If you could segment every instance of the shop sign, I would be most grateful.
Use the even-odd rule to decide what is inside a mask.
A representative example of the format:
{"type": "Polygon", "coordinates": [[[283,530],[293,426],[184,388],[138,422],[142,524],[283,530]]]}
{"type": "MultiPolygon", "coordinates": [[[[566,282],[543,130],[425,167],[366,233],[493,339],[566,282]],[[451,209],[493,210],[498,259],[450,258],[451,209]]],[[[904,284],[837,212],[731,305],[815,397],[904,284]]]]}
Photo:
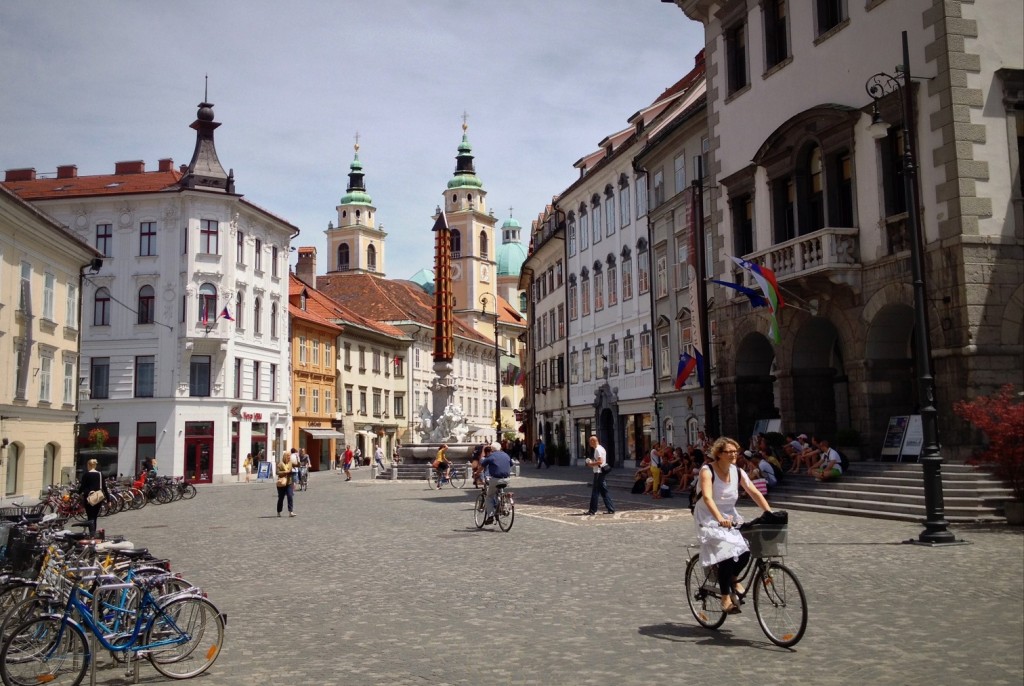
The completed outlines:
{"type": "Polygon", "coordinates": [[[263,416],[262,412],[248,412],[244,410],[242,406],[232,406],[230,410],[231,416],[242,421],[257,422],[263,421],[263,416]]]}

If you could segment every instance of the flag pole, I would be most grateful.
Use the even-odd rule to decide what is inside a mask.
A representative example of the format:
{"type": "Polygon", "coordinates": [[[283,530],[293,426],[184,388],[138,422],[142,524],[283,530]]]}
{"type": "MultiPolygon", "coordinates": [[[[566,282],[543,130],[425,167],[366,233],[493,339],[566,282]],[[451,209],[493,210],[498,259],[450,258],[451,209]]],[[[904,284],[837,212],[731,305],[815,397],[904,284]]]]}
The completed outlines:
{"type": "Polygon", "coordinates": [[[705,261],[706,250],[705,245],[705,223],[703,203],[704,175],[702,156],[697,156],[697,178],[693,183],[697,221],[697,227],[695,241],[696,248],[698,311],[698,323],[702,345],[705,349],[701,351],[701,359],[697,362],[703,366],[703,377],[704,427],[705,435],[718,435],[718,421],[713,421],[711,372],[710,374],[711,358],[710,349],[712,344],[710,338],[707,305],[707,267],[705,261]]]}

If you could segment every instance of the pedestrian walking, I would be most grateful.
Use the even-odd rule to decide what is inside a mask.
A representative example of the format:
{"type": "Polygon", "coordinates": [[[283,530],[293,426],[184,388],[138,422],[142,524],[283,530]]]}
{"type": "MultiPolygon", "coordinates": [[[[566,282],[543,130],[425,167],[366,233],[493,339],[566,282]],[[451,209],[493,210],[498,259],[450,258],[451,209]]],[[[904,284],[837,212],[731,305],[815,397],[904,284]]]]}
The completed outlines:
{"type": "Polygon", "coordinates": [[[352,463],[354,458],[354,454],[351,446],[347,444],[342,459],[342,467],[345,477],[345,481],[351,481],[352,478],[351,473],[352,463]]]}
{"type": "Polygon", "coordinates": [[[381,473],[383,473],[385,469],[383,461],[384,455],[384,451],[382,446],[380,442],[378,442],[375,449],[374,455],[374,459],[381,473]]]}
{"type": "Polygon", "coordinates": [[[585,515],[591,516],[596,514],[599,494],[603,500],[606,514],[614,514],[615,510],[606,482],[606,473],[611,470],[607,462],[606,450],[600,445],[597,435],[591,435],[589,442],[594,454],[586,461],[586,465],[591,468],[594,474],[590,504],[589,508],[585,515]]]}
{"type": "Polygon", "coordinates": [[[80,482],[79,493],[85,510],[90,534],[95,535],[97,531],[97,522],[102,503],[109,495],[102,475],[97,469],[98,461],[94,458],[87,461],[87,470],[83,475],[80,482]],[[92,494],[99,491],[102,497],[92,494]]]}
{"type": "Polygon", "coordinates": [[[296,516],[294,511],[293,490],[293,477],[292,466],[290,455],[284,455],[278,463],[276,467],[276,484],[278,496],[277,507],[277,517],[281,516],[285,498],[287,498],[287,505],[290,518],[296,516]]]}
{"type": "Polygon", "coordinates": [[[248,453],[245,458],[243,464],[243,468],[245,475],[245,482],[249,484],[252,468],[252,454],[248,453]]]}
{"type": "Polygon", "coordinates": [[[546,448],[542,437],[539,436],[534,447],[534,451],[537,457],[537,464],[536,468],[539,469],[543,466],[550,468],[546,460],[546,448]]]}

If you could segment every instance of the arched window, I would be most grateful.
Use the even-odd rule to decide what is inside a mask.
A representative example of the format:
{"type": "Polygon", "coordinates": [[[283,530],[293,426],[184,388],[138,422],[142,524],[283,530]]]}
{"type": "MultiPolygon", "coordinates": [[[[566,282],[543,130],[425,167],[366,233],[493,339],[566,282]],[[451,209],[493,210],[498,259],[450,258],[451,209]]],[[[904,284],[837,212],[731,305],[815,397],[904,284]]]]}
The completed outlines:
{"type": "Polygon", "coordinates": [[[243,322],[244,316],[244,296],[242,291],[238,291],[236,295],[235,316],[235,323],[236,329],[240,329],[244,328],[243,322]]]}
{"type": "Polygon", "coordinates": [[[798,178],[802,181],[804,193],[798,193],[798,201],[800,201],[800,215],[799,219],[801,235],[819,230],[824,227],[824,179],[821,147],[815,145],[807,151],[804,164],[798,174],[798,178]]]}
{"type": "Polygon", "coordinates": [[[254,321],[253,325],[254,333],[258,335],[262,332],[261,316],[262,312],[261,298],[257,297],[254,300],[254,321]]]}
{"type": "Polygon", "coordinates": [[[270,324],[271,336],[275,338],[278,336],[278,305],[275,301],[271,306],[270,317],[270,324]]]}
{"type": "Polygon", "coordinates": [[[337,250],[337,267],[339,271],[345,271],[350,269],[349,248],[348,243],[341,243],[337,250]]]}
{"type": "Polygon", "coordinates": [[[209,283],[203,283],[199,290],[198,312],[199,316],[199,320],[205,324],[211,321],[215,321],[217,314],[217,292],[215,286],[209,283]]]}
{"type": "Polygon", "coordinates": [[[137,308],[138,316],[138,324],[149,324],[153,323],[155,303],[155,292],[152,286],[145,285],[140,288],[138,295],[138,304],[137,308]]]}
{"type": "Polygon", "coordinates": [[[576,241],[577,233],[575,212],[571,211],[567,215],[568,239],[568,252],[569,256],[574,256],[576,253],[576,241]]]}
{"type": "Polygon", "coordinates": [[[486,232],[481,231],[479,235],[479,256],[484,259],[488,259],[488,238],[486,232]]]}
{"type": "Polygon", "coordinates": [[[377,271],[377,261],[376,248],[372,245],[367,246],[367,269],[370,271],[377,271]]]}
{"type": "Polygon", "coordinates": [[[94,326],[110,326],[110,294],[108,288],[102,287],[95,292],[94,307],[94,326]]]}
{"type": "Polygon", "coordinates": [[[451,258],[461,258],[461,234],[459,230],[453,229],[451,232],[451,258]]]}
{"type": "Polygon", "coordinates": [[[44,447],[44,454],[42,478],[43,478],[43,485],[52,485],[59,481],[59,475],[55,474],[57,447],[54,443],[47,443],[44,447]]]}

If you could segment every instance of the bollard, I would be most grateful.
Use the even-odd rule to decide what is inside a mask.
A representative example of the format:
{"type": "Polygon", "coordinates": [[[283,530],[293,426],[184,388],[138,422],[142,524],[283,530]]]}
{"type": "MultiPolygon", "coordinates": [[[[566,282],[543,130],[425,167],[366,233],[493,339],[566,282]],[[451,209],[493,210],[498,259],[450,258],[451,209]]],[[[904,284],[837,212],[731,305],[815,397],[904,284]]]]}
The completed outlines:
{"type": "Polygon", "coordinates": [[[376,480],[378,473],[379,468],[377,464],[373,464],[371,467],[371,480],[376,480]]]}
{"type": "Polygon", "coordinates": [[[398,481],[398,469],[397,464],[392,464],[391,471],[391,480],[394,481],[398,481]]]}
{"type": "Polygon", "coordinates": [[[519,477],[520,475],[520,463],[517,461],[514,465],[514,470],[513,472],[514,476],[519,477]]]}

